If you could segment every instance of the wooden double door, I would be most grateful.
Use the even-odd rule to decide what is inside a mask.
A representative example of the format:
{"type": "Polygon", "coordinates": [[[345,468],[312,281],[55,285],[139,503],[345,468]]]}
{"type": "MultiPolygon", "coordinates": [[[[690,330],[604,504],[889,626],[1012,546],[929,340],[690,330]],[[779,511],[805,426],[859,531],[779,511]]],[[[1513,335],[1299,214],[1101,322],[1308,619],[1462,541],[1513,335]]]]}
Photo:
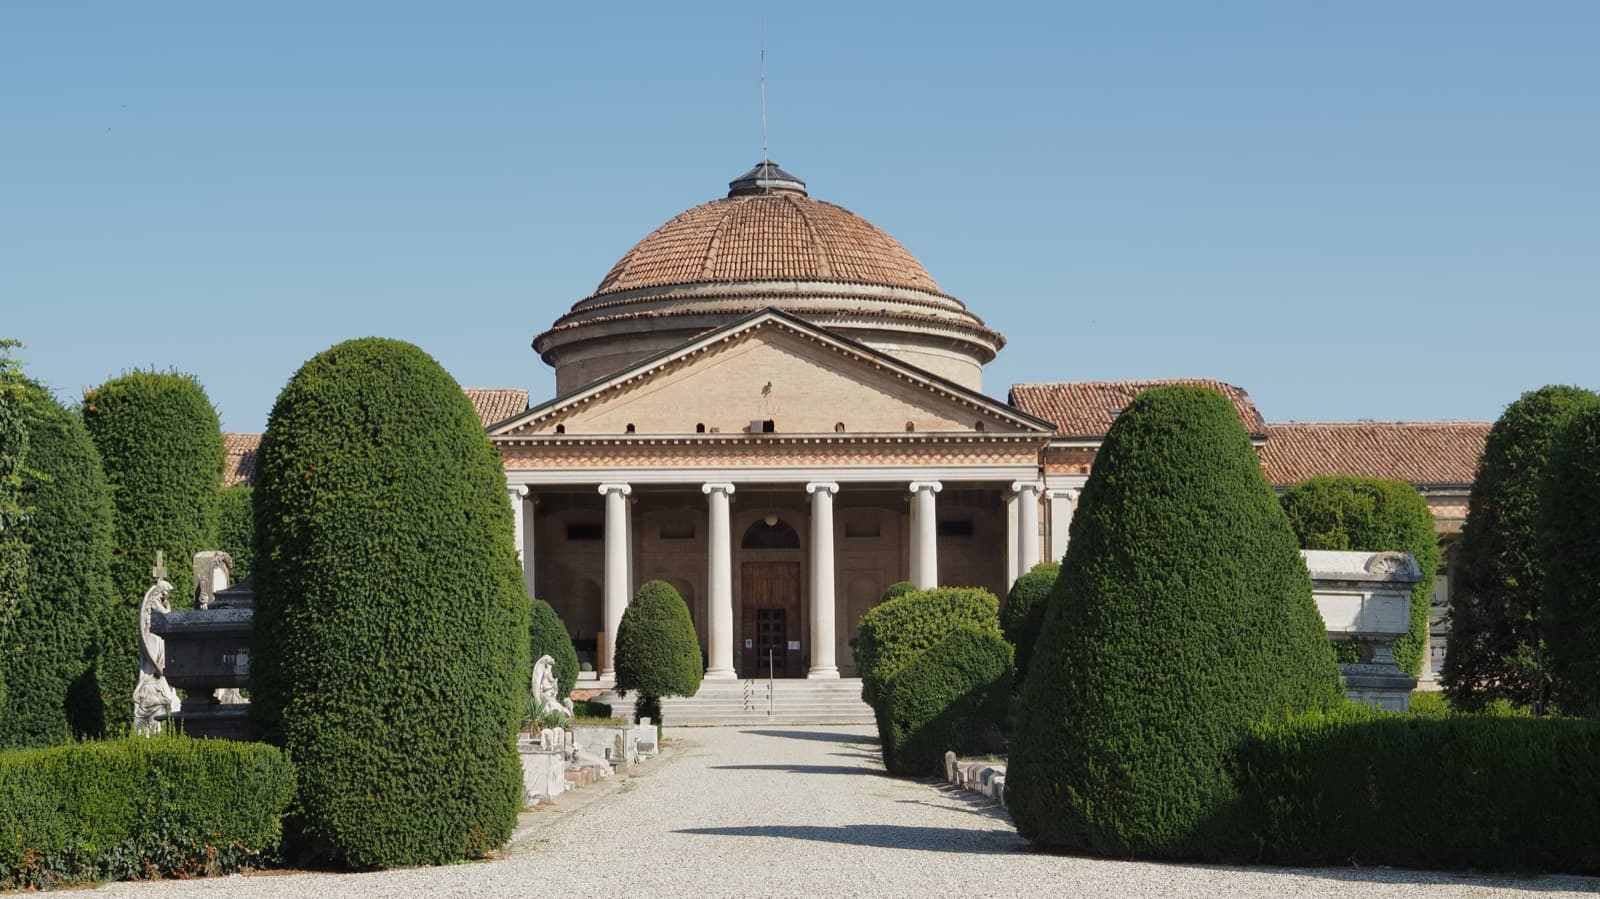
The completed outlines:
{"type": "Polygon", "coordinates": [[[800,562],[745,561],[741,567],[741,589],[742,635],[740,676],[748,678],[766,677],[770,670],[774,677],[800,677],[804,675],[801,643],[800,562]]]}

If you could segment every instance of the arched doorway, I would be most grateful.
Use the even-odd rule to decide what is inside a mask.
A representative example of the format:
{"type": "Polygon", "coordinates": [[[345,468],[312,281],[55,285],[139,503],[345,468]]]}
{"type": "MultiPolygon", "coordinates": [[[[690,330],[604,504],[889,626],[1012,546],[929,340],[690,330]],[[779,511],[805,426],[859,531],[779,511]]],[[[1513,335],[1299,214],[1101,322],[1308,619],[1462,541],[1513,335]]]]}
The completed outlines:
{"type": "Polygon", "coordinates": [[[740,542],[741,556],[740,603],[743,640],[740,651],[741,673],[743,677],[758,677],[770,674],[777,677],[799,677],[803,675],[802,643],[800,538],[797,530],[780,518],[770,515],[748,526],[740,542]]]}

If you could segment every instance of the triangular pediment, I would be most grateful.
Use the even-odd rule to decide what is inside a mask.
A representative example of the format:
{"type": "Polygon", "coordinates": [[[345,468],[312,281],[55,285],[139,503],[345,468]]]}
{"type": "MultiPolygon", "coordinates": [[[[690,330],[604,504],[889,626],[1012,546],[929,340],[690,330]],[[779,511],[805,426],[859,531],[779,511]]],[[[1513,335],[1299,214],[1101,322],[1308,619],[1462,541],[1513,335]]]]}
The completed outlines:
{"type": "Polygon", "coordinates": [[[1048,433],[1053,427],[1016,409],[791,316],[768,310],[704,335],[593,384],[540,405],[492,429],[491,436],[515,438],[562,434],[567,436],[682,435],[700,432],[729,434],[770,431],[780,435],[816,435],[919,432],[924,433],[1048,433]]]}

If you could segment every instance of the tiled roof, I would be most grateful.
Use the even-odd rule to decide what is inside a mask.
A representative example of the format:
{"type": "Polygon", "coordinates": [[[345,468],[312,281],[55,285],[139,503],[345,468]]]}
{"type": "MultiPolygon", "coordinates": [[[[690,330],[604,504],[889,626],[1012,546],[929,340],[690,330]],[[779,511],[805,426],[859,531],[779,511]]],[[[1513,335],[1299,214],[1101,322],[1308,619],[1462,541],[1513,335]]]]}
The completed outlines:
{"type": "Polygon", "coordinates": [[[1400,480],[1417,485],[1471,485],[1491,426],[1490,422],[1360,422],[1271,424],[1271,435],[1260,452],[1268,479],[1277,486],[1289,485],[1313,476],[1350,475],[1400,480]]]}
{"type": "Polygon", "coordinates": [[[596,296],[632,290],[695,283],[763,280],[842,282],[908,288],[938,293],[938,285],[911,253],[889,235],[850,211],[791,190],[730,196],[693,207],[674,218],[644,238],[616,263],[594,292],[596,296]]]}
{"type": "Polygon", "coordinates": [[[1252,435],[1267,434],[1267,426],[1247,393],[1241,388],[1212,379],[1184,379],[1072,382],[1014,385],[1009,394],[1010,404],[1034,416],[1056,424],[1058,437],[1104,437],[1118,413],[1145,389],[1156,385],[1181,384],[1207,387],[1219,391],[1232,400],[1248,433],[1252,435]]]}
{"type": "MultiPolygon", "coordinates": [[[[484,426],[500,422],[526,410],[528,401],[528,390],[513,388],[463,388],[484,426]]],[[[224,434],[225,456],[224,486],[252,483],[262,434],[230,432],[224,434]]]]}

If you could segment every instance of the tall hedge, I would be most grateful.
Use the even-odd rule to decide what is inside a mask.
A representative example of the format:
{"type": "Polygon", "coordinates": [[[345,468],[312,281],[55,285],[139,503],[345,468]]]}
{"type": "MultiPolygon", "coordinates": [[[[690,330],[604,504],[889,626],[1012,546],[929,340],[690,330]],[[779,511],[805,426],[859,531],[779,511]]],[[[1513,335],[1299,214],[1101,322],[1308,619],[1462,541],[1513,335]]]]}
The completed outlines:
{"type": "Polygon", "coordinates": [[[98,455],[78,415],[64,408],[49,392],[37,385],[29,385],[26,419],[30,442],[30,466],[36,472],[23,489],[23,501],[32,511],[21,531],[30,546],[30,576],[20,595],[12,637],[6,651],[10,697],[0,708],[0,747],[43,746],[101,734],[105,726],[104,700],[98,685],[97,659],[115,604],[110,578],[112,520],[111,497],[98,455]]]}
{"type": "Polygon", "coordinates": [[[959,626],[965,624],[999,635],[998,601],[990,591],[979,588],[938,587],[901,593],[879,604],[862,616],[858,625],[858,637],[854,652],[863,684],[862,699],[875,707],[882,706],[889,680],[912,661],[959,626]]]}
{"type": "Polygon", "coordinates": [[[1059,573],[1059,563],[1045,561],[1019,577],[1012,586],[1000,612],[1001,625],[1005,638],[1015,649],[1015,671],[1018,685],[1024,680],[1037,636],[1041,628],[1049,596],[1059,573]]]}
{"type": "Polygon", "coordinates": [[[223,488],[218,492],[216,548],[228,552],[234,561],[231,576],[233,582],[237,583],[249,577],[253,569],[254,543],[254,524],[252,502],[252,486],[241,484],[223,488]]]}
{"type": "Polygon", "coordinates": [[[535,661],[543,655],[550,655],[555,662],[554,670],[558,683],[558,689],[562,698],[568,696],[575,685],[579,668],[579,664],[575,648],[565,625],[549,603],[536,598],[530,600],[529,632],[530,644],[530,660],[535,661]]]}
{"type": "Polygon", "coordinates": [[[6,669],[12,666],[10,635],[11,618],[20,600],[27,569],[27,547],[20,534],[20,526],[28,517],[22,499],[28,442],[25,412],[26,391],[19,366],[9,352],[19,344],[14,340],[0,339],[0,704],[6,700],[6,669]]]}
{"type": "Polygon", "coordinates": [[[1545,569],[1544,593],[1539,610],[1541,630],[1546,641],[1553,700],[1561,710],[1591,716],[1600,715],[1600,405],[1574,412],[1553,442],[1542,490],[1540,517],[1541,552],[1545,569]]]}
{"type": "Polygon", "coordinates": [[[404,342],[369,337],[339,344],[307,360],[279,394],[262,440],[254,498],[256,611],[251,675],[252,723],[259,737],[286,748],[301,772],[297,817],[304,849],[359,868],[438,863],[481,855],[504,844],[515,822],[523,785],[514,739],[525,708],[529,674],[527,599],[516,557],[500,459],[458,384],[425,352],[404,342]]]}
{"type": "Polygon", "coordinates": [[[85,392],[82,409],[83,422],[101,457],[114,499],[111,578],[121,608],[108,629],[102,685],[112,725],[127,724],[131,719],[131,697],[137,674],[137,607],[152,582],[151,573],[157,550],[164,552],[174,606],[185,606],[192,596],[192,558],[196,552],[214,548],[216,496],[224,465],[223,441],[217,415],[201,384],[194,377],[180,373],[132,372],[85,392]]]}
{"type": "Polygon", "coordinates": [[[642,585],[623,614],[618,630],[615,653],[616,689],[621,692],[635,691],[646,706],[663,697],[677,696],[690,697],[698,691],[704,671],[698,640],[687,605],[673,586],[662,580],[652,580],[642,585]]]}
{"type": "Polygon", "coordinates": [[[1401,551],[1413,555],[1424,577],[1411,592],[1409,632],[1394,641],[1393,652],[1398,668],[1413,677],[1419,675],[1428,645],[1428,621],[1440,552],[1433,517],[1423,496],[1411,485],[1398,481],[1353,477],[1322,477],[1306,480],[1290,488],[1280,499],[1302,548],[1318,550],[1401,551]]]}
{"type": "Polygon", "coordinates": [[[1176,385],[1151,388],[1132,400],[1109,431],[1084,489],[1069,544],[1022,691],[1008,764],[1007,802],[1020,833],[1041,844],[1103,854],[1181,857],[1205,852],[1203,835],[1238,795],[1228,770],[1229,755],[1254,721],[1292,711],[1330,706],[1341,700],[1343,690],[1296,540],[1232,404],[1215,390],[1176,385]]]}
{"type": "Polygon", "coordinates": [[[913,776],[932,776],[942,771],[944,752],[953,750],[960,754],[1004,752],[1004,726],[1014,678],[1012,645],[992,631],[965,624],[952,630],[895,676],[887,688],[884,716],[889,724],[883,738],[883,759],[891,773],[913,776]]]}
{"type": "Polygon", "coordinates": [[[1544,661],[1544,637],[1539,610],[1544,587],[1544,567],[1537,541],[1539,491],[1551,445],[1562,423],[1573,411],[1600,405],[1600,396],[1574,386],[1548,386],[1526,393],[1509,405],[1491,430],[1469,498],[1468,513],[1451,571],[1450,628],[1440,681],[1455,707],[1472,710],[1498,698],[1544,710],[1550,685],[1544,661]]]}

